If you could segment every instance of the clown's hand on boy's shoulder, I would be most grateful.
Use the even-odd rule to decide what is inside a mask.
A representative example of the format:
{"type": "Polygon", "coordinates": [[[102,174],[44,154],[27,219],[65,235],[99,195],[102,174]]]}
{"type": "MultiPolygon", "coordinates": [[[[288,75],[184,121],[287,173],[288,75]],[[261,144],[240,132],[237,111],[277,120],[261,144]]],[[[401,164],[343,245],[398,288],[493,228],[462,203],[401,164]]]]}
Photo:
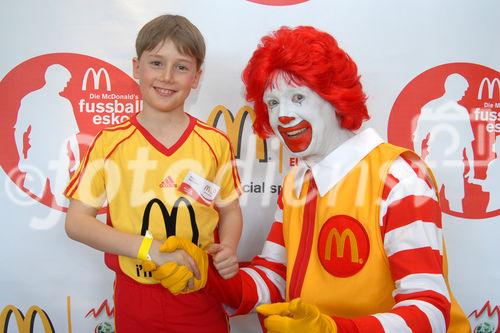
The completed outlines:
{"type": "Polygon", "coordinates": [[[173,294],[186,293],[202,289],[206,285],[208,270],[208,256],[206,252],[187,240],[174,236],[170,236],[160,247],[159,252],[174,252],[180,249],[185,251],[194,261],[198,269],[198,271],[196,275],[187,267],[176,262],[168,262],[156,268],[154,264],[150,265],[146,262],[142,262],[146,270],[152,271],[153,278],[157,280],[173,294]],[[189,283],[191,279],[194,279],[193,283],[189,283]]]}
{"type": "Polygon", "coordinates": [[[268,333],[301,333],[306,332],[333,333],[337,333],[337,327],[333,319],[326,315],[321,313],[317,307],[313,305],[304,303],[299,297],[289,302],[286,302],[260,305],[256,308],[257,312],[266,317],[264,323],[268,333]]]}

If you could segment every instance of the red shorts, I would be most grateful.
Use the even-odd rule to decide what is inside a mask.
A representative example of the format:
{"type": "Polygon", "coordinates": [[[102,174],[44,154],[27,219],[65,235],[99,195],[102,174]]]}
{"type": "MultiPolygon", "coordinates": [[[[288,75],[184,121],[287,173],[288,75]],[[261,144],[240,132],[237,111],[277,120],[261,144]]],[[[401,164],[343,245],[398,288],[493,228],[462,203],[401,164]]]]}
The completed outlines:
{"type": "Polygon", "coordinates": [[[121,273],[117,273],[115,282],[114,299],[115,333],[137,333],[141,332],[156,333],[201,333],[229,333],[229,322],[226,314],[221,304],[211,296],[203,291],[174,296],[166,289],[159,284],[153,285],[141,284],[121,273]]]}

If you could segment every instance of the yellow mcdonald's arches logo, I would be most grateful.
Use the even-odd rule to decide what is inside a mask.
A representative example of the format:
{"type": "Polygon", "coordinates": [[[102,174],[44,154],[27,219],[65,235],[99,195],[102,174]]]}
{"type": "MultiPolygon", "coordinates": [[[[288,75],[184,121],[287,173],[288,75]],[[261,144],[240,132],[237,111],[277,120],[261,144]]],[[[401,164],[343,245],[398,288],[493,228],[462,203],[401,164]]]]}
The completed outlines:
{"type": "Polygon", "coordinates": [[[7,305],[0,314],[0,332],[7,332],[11,321],[11,317],[13,317],[18,329],[18,333],[33,333],[34,331],[35,320],[37,315],[38,315],[45,333],[54,333],[55,331],[51,321],[47,314],[44,310],[37,306],[31,306],[24,317],[23,313],[19,309],[12,305],[7,305]]]}
{"type": "Polygon", "coordinates": [[[336,248],[336,256],[339,258],[345,257],[344,256],[345,245],[348,238],[349,239],[351,258],[351,263],[359,263],[358,244],[355,235],[351,229],[345,229],[341,234],[336,228],[332,228],[329,232],[326,239],[325,254],[325,260],[331,260],[332,244],[334,238],[335,238],[336,248]]]}
{"type": "MultiPolygon", "coordinates": [[[[208,119],[208,123],[214,127],[216,127],[222,115],[225,122],[226,130],[232,145],[236,150],[236,158],[240,159],[241,149],[241,145],[245,121],[249,115],[253,124],[255,118],[255,114],[252,108],[248,106],[244,106],[239,109],[235,117],[224,105],[218,105],[213,108],[208,119]]],[[[261,162],[267,162],[268,158],[266,141],[256,136],[256,158],[261,162]]]]}

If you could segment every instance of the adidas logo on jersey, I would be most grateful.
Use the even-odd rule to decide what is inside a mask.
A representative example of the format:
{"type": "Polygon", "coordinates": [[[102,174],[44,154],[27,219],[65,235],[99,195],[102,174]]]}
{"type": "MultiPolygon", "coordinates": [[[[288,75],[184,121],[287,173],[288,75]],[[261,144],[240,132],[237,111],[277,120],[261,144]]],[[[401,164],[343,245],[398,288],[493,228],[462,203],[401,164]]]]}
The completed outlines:
{"type": "Polygon", "coordinates": [[[159,184],[160,188],[176,188],[177,186],[171,176],[168,176],[159,184]]]}

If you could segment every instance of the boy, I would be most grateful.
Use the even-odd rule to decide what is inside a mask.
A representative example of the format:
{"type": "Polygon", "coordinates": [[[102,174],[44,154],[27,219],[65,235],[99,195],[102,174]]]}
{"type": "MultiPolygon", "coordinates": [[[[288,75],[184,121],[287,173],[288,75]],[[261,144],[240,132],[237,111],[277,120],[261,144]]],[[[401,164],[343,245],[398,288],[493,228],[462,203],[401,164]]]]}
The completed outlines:
{"type": "Polygon", "coordinates": [[[229,140],[225,135],[184,112],[184,103],[191,90],[198,87],[205,51],[204,39],[198,29],[183,16],[163,15],[152,20],[141,29],[136,40],[137,57],[133,59],[133,75],[138,79],[143,100],[143,110],[125,123],[101,131],[96,137],[80,167],[68,185],[65,194],[71,199],[66,220],[66,230],[69,237],[104,252],[106,265],[116,273],[115,288],[115,324],[117,333],[136,332],[228,332],[227,318],[220,303],[203,291],[179,294],[193,288],[193,281],[172,286],[167,284],[159,285],[157,281],[168,275],[185,277],[184,282],[195,275],[194,286],[197,290],[205,283],[199,279],[198,267],[185,251],[164,252],[171,244],[182,243],[188,253],[192,253],[192,248],[205,247],[220,240],[214,261],[222,277],[228,278],[235,274],[237,269],[236,249],[241,234],[242,218],[238,201],[240,182],[229,140]],[[106,199],[109,209],[106,226],[94,218],[106,199]],[[147,259],[160,269],[151,273],[142,266],[147,259]]]}

